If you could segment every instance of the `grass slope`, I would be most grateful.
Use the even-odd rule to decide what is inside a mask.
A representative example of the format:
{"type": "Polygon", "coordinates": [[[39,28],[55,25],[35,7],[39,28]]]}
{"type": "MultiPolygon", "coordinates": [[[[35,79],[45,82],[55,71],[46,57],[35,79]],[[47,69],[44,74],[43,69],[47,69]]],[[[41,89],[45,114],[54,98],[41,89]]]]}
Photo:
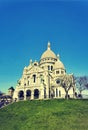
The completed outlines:
{"type": "Polygon", "coordinates": [[[0,130],[88,130],[88,100],[43,100],[45,101],[40,100],[36,100],[34,101],[22,101],[14,103],[2,109],[0,109],[0,130]]]}

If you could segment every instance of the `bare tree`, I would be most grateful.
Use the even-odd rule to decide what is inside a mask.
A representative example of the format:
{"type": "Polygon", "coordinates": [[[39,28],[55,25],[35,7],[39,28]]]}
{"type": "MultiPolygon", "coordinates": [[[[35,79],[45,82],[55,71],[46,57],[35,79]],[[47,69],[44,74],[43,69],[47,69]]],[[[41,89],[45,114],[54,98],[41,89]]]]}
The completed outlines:
{"type": "Polygon", "coordinates": [[[65,98],[68,99],[68,95],[69,97],[68,92],[69,91],[71,87],[75,87],[73,86],[74,80],[73,75],[67,75],[67,74],[63,76],[62,79],[61,84],[64,89],[66,93],[65,98]]]}
{"type": "Polygon", "coordinates": [[[86,85],[85,84],[87,90],[88,88],[88,81],[86,85]]]}
{"type": "Polygon", "coordinates": [[[79,91],[80,95],[79,93],[79,96],[82,97],[82,91],[86,89],[88,89],[88,77],[86,76],[80,76],[82,77],[77,77],[75,78],[76,82],[76,87],[79,91]]]}

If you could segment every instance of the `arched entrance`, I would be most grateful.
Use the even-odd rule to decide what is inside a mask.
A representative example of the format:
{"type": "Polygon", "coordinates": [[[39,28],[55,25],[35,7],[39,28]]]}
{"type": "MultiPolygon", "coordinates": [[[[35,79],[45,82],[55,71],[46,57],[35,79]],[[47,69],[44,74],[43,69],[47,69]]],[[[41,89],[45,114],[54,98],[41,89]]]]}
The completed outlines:
{"type": "Polygon", "coordinates": [[[27,90],[26,93],[26,99],[31,99],[31,90],[27,90]]]}
{"type": "Polygon", "coordinates": [[[40,90],[36,89],[34,91],[34,99],[38,99],[39,97],[39,91],[40,90]]]}
{"type": "Polygon", "coordinates": [[[51,98],[54,98],[55,96],[55,92],[53,88],[51,91],[51,98]]]}
{"type": "Polygon", "coordinates": [[[24,91],[22,89],[20,92],[19,90],[18,97],[19,100],[23,100],[24,98],[24,91]]]}

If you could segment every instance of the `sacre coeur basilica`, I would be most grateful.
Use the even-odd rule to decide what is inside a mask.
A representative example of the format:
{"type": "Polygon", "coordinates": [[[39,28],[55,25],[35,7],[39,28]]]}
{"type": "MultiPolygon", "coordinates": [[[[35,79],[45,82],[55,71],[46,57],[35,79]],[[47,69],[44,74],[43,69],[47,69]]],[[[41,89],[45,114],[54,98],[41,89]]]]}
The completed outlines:
{"type": "MultiPolygon", "coordinates": [[[[50,41],[49,43],[48,41],[47,49],[42,55],[38,63],[37,61],[33,62],[30,59],[30,65],[29,63],[28,67],[24,67],[23,73],[21,78],[18,80],[16,88],[13,95],[13,99],[22,100],[28,100],[43,99],[60,98],[65,98],[66,93],[64,88],[62,87],[61,80],[62,80],[64,75],[71,75],[73,74],[68,74],[66,73],[66,69],[60,59],[60,56],[55,54],[51,49],[50,41]]],[[[74,85],[71,86],[68,92],[69,97],[73,98],[74,96],[74,85]]]]}

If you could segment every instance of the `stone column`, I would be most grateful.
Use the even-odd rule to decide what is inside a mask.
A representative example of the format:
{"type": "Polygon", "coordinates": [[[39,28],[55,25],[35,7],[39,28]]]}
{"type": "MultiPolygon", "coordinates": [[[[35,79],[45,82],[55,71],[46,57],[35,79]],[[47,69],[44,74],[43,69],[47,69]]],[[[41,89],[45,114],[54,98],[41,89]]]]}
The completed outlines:
{"type": "Polygon", "coordinates": [[[39,90],[39,99],[41,99],[41,90],[39,90]]]}
{"type": "Polygon", "coordinates": [[[58,95],[57,98],[59,98],[59,89],[57,88],[58,95]]]}
{"type": "Polygon", "coordinates": [[[55,99],[56,97],[56,87],[54,90],[55,94],[55,99]]]}
{"type": "Polygon", "coordinates": [[[50,95],[50,81],[49,72],[47,72],[46,75],[46,85],[47,83],[46,88],[46,97],[48,98],[52,97],[50,95]]]}
{"type": "Polygon", "coordinates": [[[26,91],[24,91],[24,100],[26,100],[26,91]]]}
{"type": "Polygon", "coordinates": [[[40,89],[39,95],[39,99],[44,99],[44,89],[42,89],[44,88],[40,89]]]}
{"type": "Polygon", "coordinates": [[[32,90],[31,93],[31,99],[34,99],[34,90],[32,90]]]}

